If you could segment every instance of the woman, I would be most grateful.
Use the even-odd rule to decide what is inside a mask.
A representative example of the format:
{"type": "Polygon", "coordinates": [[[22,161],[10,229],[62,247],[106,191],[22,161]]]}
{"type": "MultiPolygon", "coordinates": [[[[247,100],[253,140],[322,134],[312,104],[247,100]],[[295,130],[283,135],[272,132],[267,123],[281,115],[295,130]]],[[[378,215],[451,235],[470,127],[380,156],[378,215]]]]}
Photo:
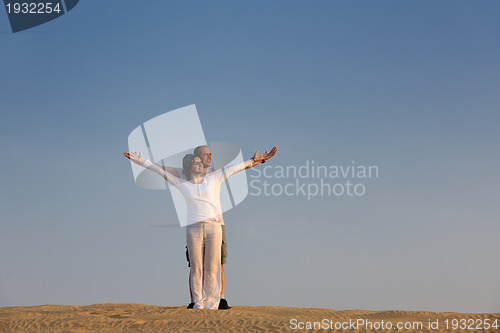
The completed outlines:
{"type": "Polygon", "coordinates": [[[182,193],[187,203],[187,217],[186,238],[191,264],[191,289],[193,297],[194,309],[217,309],[219,305],[221,283],[220,279],[222,235],[220,221],[222,214],[220,202],[220,188],[223,181],[228,177],[244,169],[250,168],[264,162],[275,155],[278,149],[274,146],[271,151],[259,155],[257,151],[251,159],[238,165],[218,169],[203,176],[203,165],[200,158],[190,154],[186,155],[183,160],[183,173],[186,177],[186,180],[178,178],[142,157],[142,153],[125,153],[125,156],[134,162],[159,174],[182,193]]]}

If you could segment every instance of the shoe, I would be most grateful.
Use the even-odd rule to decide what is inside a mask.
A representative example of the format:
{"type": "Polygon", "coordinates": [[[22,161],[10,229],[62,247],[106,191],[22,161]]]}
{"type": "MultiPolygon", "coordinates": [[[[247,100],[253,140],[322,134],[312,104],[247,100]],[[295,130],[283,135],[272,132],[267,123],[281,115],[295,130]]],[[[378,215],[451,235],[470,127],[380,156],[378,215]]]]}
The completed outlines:
{"type": "Polygon", "coordinates": [[[218,309],[229,309],[231,308],[228,304],[226,300],[227,299],[220,299],[220,301],[218,309]]]}
{"type": "Polygon", "coordinates": [[[187,309],[193,309],[195,304],[196,303],[190,303],[187,307],[187,309]]]}

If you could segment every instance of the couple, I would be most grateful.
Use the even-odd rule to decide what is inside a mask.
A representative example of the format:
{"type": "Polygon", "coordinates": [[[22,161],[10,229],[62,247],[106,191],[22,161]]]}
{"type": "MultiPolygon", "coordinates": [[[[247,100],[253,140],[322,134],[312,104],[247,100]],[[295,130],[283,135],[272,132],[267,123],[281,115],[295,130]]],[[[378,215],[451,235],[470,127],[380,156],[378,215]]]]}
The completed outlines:
{"type": "Polygon", "coordinates": [[[193,309],[218,309],[221,292],[221,277],[222,215],[222,211],[220,203],[220,186],[226,178],[238,172],[265,162],[276,154],[278,148],[274,147],[269,151],[262,154],[255,153],[253,157],[247,161],[237,165],[208,170],[211,162],[210,150],[205,145],[195,148],[194,154],[188,154],[184,157],[182,170],[170,167],[163,167],[144,159],[141,153],[132,152],[123,154],[133,162],[157,173],[181,192],[186,200],[187,208],[187,219],[186,236],[190,265],[190,288],[192,297],[193,309]]]}

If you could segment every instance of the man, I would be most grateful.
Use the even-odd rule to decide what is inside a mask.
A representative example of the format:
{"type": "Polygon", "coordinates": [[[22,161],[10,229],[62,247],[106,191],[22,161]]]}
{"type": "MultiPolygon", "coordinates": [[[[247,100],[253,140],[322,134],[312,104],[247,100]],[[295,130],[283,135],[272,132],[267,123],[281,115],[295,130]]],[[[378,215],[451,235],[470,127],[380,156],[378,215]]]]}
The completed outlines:
{"type": "MultiPolygon", "coordinates": [[[[227,245],[225,235],[225,228],[221,213],[219,218],[221,225],[222,233],[221,262],[221,286],[220,299],[218,309],[230,309],[224,297],[225,285],[225,275],[223,266],[226,262],[227,254],[227,245]]],[[[208,173],[212,158],[210,150],[207,146],[199,146],[195,148],[193,155],[199,158],[203,168],[202,178],[208,173]]],[[[275,155],[277,151],[277,147],[273,147],[270,152],[266,151],[264,154],[258,155],[258,150],[252,158],[253,163],[244,169],[248,169],[262,163],[275,155]]],[[[186,179],[181,168],[167,167],[161,166],[163,165],[154,164],[156,167],[161,168],[176,177],[186,179]]],[[[191,298],[191,302],[187,308],[192,309],[194,305],[191,287],[191,273],[190,275],[189,282],[191,298]]],[[[123,153],[126,157],[132,160],[131,153],[123,153]]],[[[189,254],[186,250],[186,256],[189,264],[189,254]]],[[[213,167],[211,172],[215,170],[213,167]]],[[[154,163],[148,162],[152,165],[154,163]]],[[[140,157],[142,157],[139,152],[140,157]]]]}
{"type": "MultiPolygon", "coordinates": [[[[225,278],[224,265],[227,260],[227,246],[225,229],[225,225],[222,216],[220,218],[222,230],[222,236],[221,259],[221,291],[220,298],[219,309],[230,309],[224,295],[225,289],[225,278]]],[[[212,158],[210,149],[206,146],[199,146],[194,149],[193,154],[201,159],[203,166],[203,177],[208,172],[210,167],[212,158]]],[[[190,293],[191,301],[187,308],[192,310],[194,303],[192,297],[190,277],[189,278],[190,293]]],[[[188,267],[190,266],[189,257],[189,253],[186,246],[186,256],[188,263],[188,267]]],[[[179,169],[176,170],[180,171],[179,169]]]]}
{"type": "MultiPolygon", "coordinates": [[[[222,216],[220,216],[222,231],[221,263],[221,291],[220,298],[219,309],[230,309],[224,295],[225,289],[225,278],[224,265],[227,259],[227,246],[225,228],[224,222],[222,216]]],[[[200,158],[203,165],[203,172],[202,176],[205,176],[208,171],[213,171],[215,168],[210,169],[212,158],[210,149],[206,146],[199,146],[195,148],[193,153],[195,156],[200,158]]],[[[181,168],[169,167],[156,164],[158,166],[177,177],[186,179],[184,175],[181,168]]],[[[187,308],[192,309],[194,305],[191,289],[191,282],[189,281],[191,301],[187,308]]],[[[188,263],[188,267],[190,266],[189,261],[189,254],[186,246],[186,256],[188,263]]],[[[256,161],[256,163],[262,163],[262,161],[256,161]]]]}

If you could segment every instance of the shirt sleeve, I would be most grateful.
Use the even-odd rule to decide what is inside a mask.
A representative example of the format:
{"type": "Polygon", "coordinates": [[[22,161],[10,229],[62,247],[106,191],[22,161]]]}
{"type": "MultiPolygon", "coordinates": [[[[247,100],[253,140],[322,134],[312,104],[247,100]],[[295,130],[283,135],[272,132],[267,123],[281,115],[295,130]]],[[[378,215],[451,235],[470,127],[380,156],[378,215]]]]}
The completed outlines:
{"type": "Polygon", "coordinates": [[[146,160],[143,164],[144,167],[154,172],[155,172],[161,176],[171,184],[174,186],[178,185],[181,181],[181,179],[164,170],[164,169],[159,167],[148,160],[146,160]]]}
{"type": "Polygon", "coordinates": [[[249,160],[236,165],[233,165],[225,167],[221,169],[222,173],[222,179],[225,179],[233,175],[238,172],[242,171],[243,170],[247,167],[252,165],[253,164],[253,160],[249,160]]]}

